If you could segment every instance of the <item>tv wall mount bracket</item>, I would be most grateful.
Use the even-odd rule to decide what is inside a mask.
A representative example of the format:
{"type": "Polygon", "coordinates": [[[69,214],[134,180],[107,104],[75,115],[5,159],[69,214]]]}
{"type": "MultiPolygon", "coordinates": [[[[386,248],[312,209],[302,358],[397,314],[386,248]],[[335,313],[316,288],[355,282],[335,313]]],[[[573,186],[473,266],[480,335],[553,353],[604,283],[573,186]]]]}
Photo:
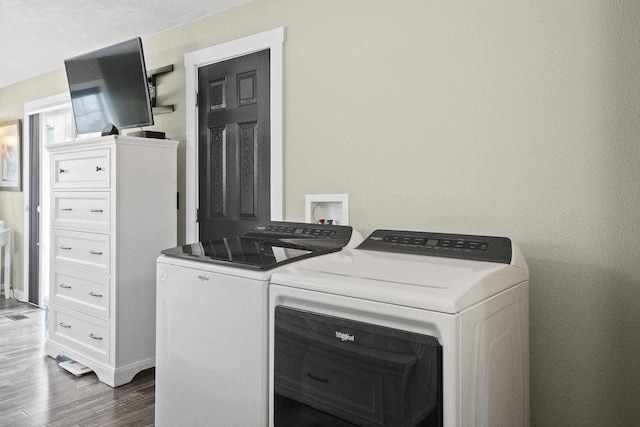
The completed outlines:
{"type": "Polygon", "coordinates": [[[173,64],[166,66],[154,69],[148,70],[147,75],[148,82],[151,101],[152,109],[154,115],[160,114],[164,114],[174,112],[174,105],[162,106],[156,106],[157,92],[157,76],[168,73],[174,71],[173,64]]]}

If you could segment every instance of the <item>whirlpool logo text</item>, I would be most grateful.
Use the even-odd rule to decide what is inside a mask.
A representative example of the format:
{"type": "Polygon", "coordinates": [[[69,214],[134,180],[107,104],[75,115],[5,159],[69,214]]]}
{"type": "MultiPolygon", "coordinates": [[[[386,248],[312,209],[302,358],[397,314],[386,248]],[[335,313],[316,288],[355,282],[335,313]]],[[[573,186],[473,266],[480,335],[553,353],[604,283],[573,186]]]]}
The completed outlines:
{"type": "Polygon", "coordinates": [[[355,339],[354,335],[351,335],[347,333],[338,331],[335,331],[335,337],[340,339],[343,341],[349,341],[353,342],[356,340],[355,339]]]}

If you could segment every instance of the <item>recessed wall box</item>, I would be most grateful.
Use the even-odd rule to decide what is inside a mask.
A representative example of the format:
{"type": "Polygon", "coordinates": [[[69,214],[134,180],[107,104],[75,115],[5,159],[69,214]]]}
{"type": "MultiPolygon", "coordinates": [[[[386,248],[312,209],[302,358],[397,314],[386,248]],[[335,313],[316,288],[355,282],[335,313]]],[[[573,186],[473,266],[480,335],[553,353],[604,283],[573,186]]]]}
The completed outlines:
{"type": "Polygon", "coordinates": [[[306,208],[305,221],[309,223],[332,223],[335,225],[349,225],[349,198],[348,194],[307,194],[305,197],[305,204],[306,208]]]}

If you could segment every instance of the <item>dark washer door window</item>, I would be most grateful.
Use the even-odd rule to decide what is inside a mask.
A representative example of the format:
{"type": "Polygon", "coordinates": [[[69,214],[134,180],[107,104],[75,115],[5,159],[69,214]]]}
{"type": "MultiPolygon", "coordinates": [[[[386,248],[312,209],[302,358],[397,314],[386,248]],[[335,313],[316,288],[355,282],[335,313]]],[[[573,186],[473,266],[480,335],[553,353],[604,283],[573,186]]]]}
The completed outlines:
{"type": "Polygon", "coordinates": [[[199,126],[198,149],[199,185],[199,241],[206,241],[216,238],[237,236],[247,232],[260,222],[270,219],[270,124],[269,49],[241,57],[200,68],[198,72],[198,102],[199,126]]]}

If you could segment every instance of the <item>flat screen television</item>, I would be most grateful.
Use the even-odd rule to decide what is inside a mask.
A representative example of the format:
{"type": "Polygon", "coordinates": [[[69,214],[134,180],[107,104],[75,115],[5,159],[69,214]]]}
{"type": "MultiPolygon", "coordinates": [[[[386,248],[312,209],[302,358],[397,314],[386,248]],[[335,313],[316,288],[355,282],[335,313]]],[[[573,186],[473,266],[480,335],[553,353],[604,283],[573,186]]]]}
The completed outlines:
{"type": "Polygon", "coordinates": [[[153,125],[153,115],[141,38],[136,38],[65,60],[65,65],[76,126],[77,134],[100,132],[108,125],[113,125],[119,129],[153,125]]]}

